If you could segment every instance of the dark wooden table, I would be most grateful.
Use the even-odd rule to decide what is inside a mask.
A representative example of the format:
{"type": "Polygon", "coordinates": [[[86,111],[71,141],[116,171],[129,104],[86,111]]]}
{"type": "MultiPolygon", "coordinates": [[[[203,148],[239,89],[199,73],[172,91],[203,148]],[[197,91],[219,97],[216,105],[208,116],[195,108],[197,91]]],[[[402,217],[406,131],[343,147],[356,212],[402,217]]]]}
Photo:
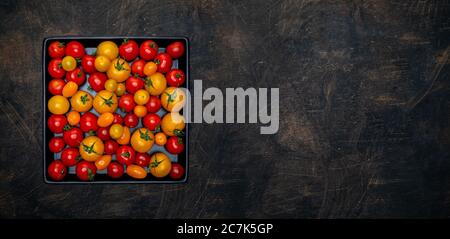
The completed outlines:
{"type": "Polygon", "coordinates": [[[180,1],[21,1],[3,0],[0,4],[0,77],[2,85],[0,89],[0,217],[88,218],[227,218],[231,217],[272,218],[301,218],[448,217],[450,213],[450,96],[449,82],[450,8],[448,1],[347,0],[341,1],[180,1]],[[42,41],[45,36],[81,35],[85,36],[126,35],[144,36],[185,35],[191,40],[191,79],[202,79],[204,87],[278,87],[280,91],[280,131],[274,135],[259,135],[259,125],[229,124],[191,124],[190,182],[183,185],[50,185],[43,183],[41,75],[42,41]]]}

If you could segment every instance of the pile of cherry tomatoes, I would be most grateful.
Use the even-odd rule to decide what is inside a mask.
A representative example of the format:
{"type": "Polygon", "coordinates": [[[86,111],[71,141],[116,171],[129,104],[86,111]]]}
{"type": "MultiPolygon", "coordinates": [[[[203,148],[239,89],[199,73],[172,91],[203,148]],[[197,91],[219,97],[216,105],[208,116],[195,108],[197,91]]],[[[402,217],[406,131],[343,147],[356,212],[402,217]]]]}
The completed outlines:
{"type": "Polygon", "coordinates": [[[180,69],[173,68],[173,60],[179,58],[185,54],[184,42],[176,41],[167,46],[164,52],[160,52],[157,42],[150,40],[143,41],[140,45],[133,39],[124,39],[119,47],[115,42],[106,40],[98,45],[94,54],[87,54],[84,45],[74,40],[69,42],[53,41],[48,48],[48,53],[51,59],[48,65],[48,72],[52,79],[48,85],[48,92],[52,95],[47,104],[47,108],[51,114],[47,121],[48,129],[55,134],[50,140],[48,146],[51,152],[61,154],[60,158],[53,161],[48,168],[48,174],[54,181],[61,181],[66,177],[69,167],[75,166],[76,176],[83,181],[93,181],[99,170],[105,170],[111,179],[120,179],[125,174],[135,179],[145,179],[150,174],[157,179],[168,176],[174,180],[181,179],[184,175],[185,171],[182,165],[172,162],[165,152],[148,153],[154,144],[165,147],[167,152],[174,155],[182,153],[185,149],[183,140],[185,125],[184,118],[179,113],[185,102],[185,94],[179,87],[185,83],[185,73],[180,69]],[[81,89],[86,82],[89,84],[86,90],[81,89]],[[156,112],[164,112],[161,118],[156,112]]]}

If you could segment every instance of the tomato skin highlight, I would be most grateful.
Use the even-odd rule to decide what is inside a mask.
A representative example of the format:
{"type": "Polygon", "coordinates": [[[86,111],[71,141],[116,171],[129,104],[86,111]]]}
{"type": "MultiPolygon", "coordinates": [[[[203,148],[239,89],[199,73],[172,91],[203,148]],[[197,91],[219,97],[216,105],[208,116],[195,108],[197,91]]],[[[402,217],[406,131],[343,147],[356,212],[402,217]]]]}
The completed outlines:
{"type": "Polygon", "coordinates": [[[107,173],[111,178],[116,179],[121,178],[123,176],[124,172],[124,167],[120,164],[116,162],[112,162],[108,165],[107,169],[107,173]]]}
{"type": "Polygon", "coordinates": [[[49,45],[48,50],[49,56],[52,58],[63,58],[65,55],[65,48],[64,43],[58,41],[54,41],[49,45]]]}
{"type": "Polygon", "coordinates": [[[62,160],[54,160],[49,166],[47,171],[49,175],[53,180],[58,181],[62,181],[65,177],[67,174],[67,169],[65,165],[60,161],[62,160]]]}

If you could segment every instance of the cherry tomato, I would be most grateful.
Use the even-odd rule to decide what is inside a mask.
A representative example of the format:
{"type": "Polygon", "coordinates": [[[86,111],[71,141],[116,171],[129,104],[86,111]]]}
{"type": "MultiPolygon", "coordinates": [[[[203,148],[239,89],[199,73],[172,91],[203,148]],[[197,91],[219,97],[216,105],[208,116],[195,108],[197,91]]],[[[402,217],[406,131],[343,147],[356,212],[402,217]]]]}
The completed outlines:
{"type": "Polygon", "coordinates": [[[74,126],[78,124],[80,120],[80,116],[81,117],[79,112],[75,111],[72,111],[67,114],[67,119],[68,123],[72,126],[74,126]]]}
{"type": "Polygon", "coordinates": [[[183,71],[179,69],[172,69],[166,74],[166,78],[167,84],[174,87],[178,87],[184,84],[185,80],[185,75],[183,71]]]}
{"type": "Polygon", "coordinates": [[[135,76],[130,76],[126,81],[125,86],[126,84],[126,91],[132,94],[136,94],[134,93],[139,90],[144,88],[144,81],[141,79],[135,76]]]}
{"type": "Polygon", "coordinates": [[[140,59],[135,61],[134,61],[131,66],[131,71],[133,75],[138,75],[139,77],[143,77],[145,76],[144,71],[144,67],[146,63],[144,60],[140,59]]]}
{"type": "Polygon", "coordinates": [[[65,84],[65,81],[61,79],[53,79],[49,82],[48,87],[48,91],[53,95],[60,95],[62,94],[62,90],[65,84]]]}
{"type": "Polygon", "coordinates": [[[66,55],[71,56],[75,58],[79,58],[81,59],[85,54],[85,50],[84,46],[80,43],[76,41],[71,41],[66,45],[65,52],[66,55]]]}
{"type": "Polygon", "coordinates": [[[102,141],[106,141],[110,139],[109,131],[109,127],[99,127],[96,132],[96,134],[102,141]]]}
{"type": "Polygon", "coordinates": [[[107,168],[110,163],[112,159],[111,155],[102,155],[99,159],[95,161],[95,165],[98,170],[103,170],[107,168]]]}
{"type": "Polygon", "coordinates": [[[155,134],[155,142],[157,145],[164,146],[166,144],[167,140],[167,136],[162,132],[159,132],[155,134]]]}
{"type": "Polygon", "coordinates": [[[54,133],[62,133],[64,129],[68,122],[65,116],[63,115],[51,115],[48,119],[47,124],[50,131],[54,133]]]}
{"type": "Polygon", "coordinates": [[[116,179],[122,177],[124,173],[124,167],[120,164],[116,162],[112,162],[108,165],[107,170],[107,174],[112,178],[116,179]]]}
{"type": "Polygon", "coordinates": [[[83,160],[76,165],[76,174],[79,179],[83,181],[93,181],[96,174],[97,170],[94,164],[95,163],[93,163],[86,161],[83,160]]]}
{"type": "Polygon", "coordinates": [[[51,178],[56,181],[60,181],[64,179],[64,178],[67,174],[67,169],[65,165],[59,160],[55,160],[49,165],[48,169],[48,173],[51,178]]]}
{"type": "Polygon", "coordinates": [[[136,127],[139,123],[139,118],[134,114],[128,113],[130,114],[127,114],[124,118],[124,124],[129,127],[132,128],[136,127]]]}
{"type": "Polygon", "coordinates": [[[175,59],[181,57],[184,53],[185,50],[183,42],[177,41],[172,43],[166,48],[166,51],[171,57],[175,59]]]}
{"type": "Polygon", "coordinates": [[[62,60],[62,66],[65,71],[72,71],[76,68],[77,64],[77,63],[76,59],[71,56],[65,56],[62,60]]]}
{"type": "Polygon", "coordinates": [[[168,152],[172,154],[180,154],[184,149],[184,145],[182,137],[172,136],[167,139],[167,140],[165,147],[168,152]]]}
{"type": "Polygon", "coordinates": [[[139,47],[137,43],[133,40],[125,39],[119,48],[119,55],[123,58],[128,61],[131,61],[135,59],[139,54],[139,47]]]}
{"type": "Polygon", "coordinates": [[[70,167],[76,165],[81,158],[78,148],[67,148],[63,150],[61,154],[61,160],[64,165],[68,167],[70,167]]]}
{"type": "Polygon", "coordinates": [[[84,138],[84,134],[83,134],[82,130],[76,127],[72,127],[68,126],[69,127],[65,132],[64,130],[63,138],[66,144],[70,146],[71,147],[78,147],[84,138]]]}
{"type": "Polygon", "coordinates": [[[62,78],[64,77],[66,73],[64,69],[62,67],[62,59],[60,58],[55,58],[50,61],[48,67],[48,71],[51,77],[56,78],[62,78]]]}
{"type": "Polygon", "coordinates": [[[162,73],[166,73],[171,69],[172,65],[172,59],[170,55],[166,53],[161,53],[156,56],[155,60],[154,60],[157,65],[157,71],[162,73]]]}
{"type": "Polygon", "coordinates": [[[77,67],[76,69],[72,71],[68,71],[66,74],[66,80],[68,81],[72,81],[76,83],[79,86],[83,85],[86,79],[86,75],[85,74],[81,68],[82,67],[77,67]]]}
{"type": "Polygon", "coordinates": [[[148,173],[147,172],[145,169],[137,165],[129,165],[126,170],[126,173],[131,177],[137,179],[142,179],[146,178],[148,173]]]}
{"type": "Polygon", "coordinates": [[[161,119],[158,114],[153,113],[149,113],[151,114],[147,114],[143,119],[142,122],[145,127],[152,131],[154,131],[158,128],[160,127],[161,119]]]}
{"type": "Polygon", "coordinates": [[[145,64],[144,69],[144,73],[146,76],[150,76],[156,73],[157,71],[157,67],[156,63],[152,62],[149,62],[145,64]]]}
{"type": "Polygon", "coordinates": [[[49,142],[49,148],[51,152],[56,153],[57,153],[63,150],[65,146],[65,145],[64,141],[62,137],[53,137],[49,142]]]}
{"type": "Polygon", "coordinates": [[[172,163],[172,167],[169,176],[173,179],[179,179],[183,177],[185,171],[183,167],[178,163],[172,163]]]}
{"type": "Polygon", "coordinates": [[[116,152],[118,148],[118,143],[113,140],[107,140],[104,144],[104,148],[105,154],[111,155],[116,153],[116,152]]]}
{"type": "Polygon", "coordinates": [[[123,119],[121,115],[115,113],[114,115],[114,119],[113,124],[121,124],[123,123],[123,119]]]}
{"type": "Polygon", "coordinates": [[[149,100],[146,105],[147,109],[149,113],[155,113],[159,111],[161,107],[161,103],[160,99],[156,96],[150,96],[149,100]]]}
{"type": "Polygon", "coordinates": [[[68,81],[63,88],[62,93],[63,96],[67,98],[71,97],[76,94],[76,93],[78,90],[78,86],[75,82],[71,81],[68,81]]]}
{"type": "Polygon", "coordinates": [[[64,57],[65,53],[65,47],[63,42],[55,41],[51,43],[48,48],[48,52],[51,58],[60,58],[64,57]]]}
{"type": "Polygon", "coordinates": [[[135,150],[131,147],[127,145],[122,145],[121,147],[120,145],[116,153],[116,159],[119,163],[127,165],[130,165],[134,163],[135,159],[135,154],[136,156],[135,150]]]}
{"type": "Polygon", "coordinates": [[[144,117],[147,113],[147,108],[145,106],[141,105],[137,105],[137,107],[136,105],[133,111],[136,116],[140,118],[144,117]]]}
{"type": "Polygon", "coordinates": [[[122,95],[119,100],[118,106],[124,111],[127,112],[131,112],[134,108],[136,104],[134,101],[134,96],[130,94],[125,94],[127,95],[122,95]]]}
{"type": "Polygon", "coordinates": [[[136,156],[135,160],[135,164],[142,167],[147,167],[149,165],[151,158],[147,153],[137,153],[136,156]]]}
{"type": "Polygon", "coordinates": [[[96,71],[95,66],[95,56],[89,55],[85,55],[82,57],[81,64],[81,65],[85,73],[91,74],[95,72],[96,71]]]}
{"type": "Polygon", "coordinates": [[[118,83],[117,86],[117,88],[115,92],[117,96],[122,96],[125,92],[126,88],[124,83],[118,83]]]}
{"type": "Polygon", "coordinates": [[[51,113],[60,115],[64,114],[69,110],[70,106],[68,99],[60,95],[54,95],[56,96],[52,96],[48,101],[47,105],[48,109],[51,113]]]}
{"type": "Polygon", "coordinates": [[[80,119],[80,127],[83,132],[95,131],[98,129],[97,120],[98,119],[97,116],[90,112],[87,112],[83,114],[80,119]]]}
{"type": "Polygon", "coordinates": [[[107,80],[107,76],[103,73],[99,72],[95,72],[91,74],[88,79],[89,84],[93,90],[97,92],[101,91],[105,89],[105,83],[107,80]]]}
{"type": "Polygon", "coordinates": [[[147,40],[142,43],[139,50],[139,54],[141,58],[147,61],[152,60],[154,59],[158,52],[158,46],[155,42],[151,40],[147,40]]]}

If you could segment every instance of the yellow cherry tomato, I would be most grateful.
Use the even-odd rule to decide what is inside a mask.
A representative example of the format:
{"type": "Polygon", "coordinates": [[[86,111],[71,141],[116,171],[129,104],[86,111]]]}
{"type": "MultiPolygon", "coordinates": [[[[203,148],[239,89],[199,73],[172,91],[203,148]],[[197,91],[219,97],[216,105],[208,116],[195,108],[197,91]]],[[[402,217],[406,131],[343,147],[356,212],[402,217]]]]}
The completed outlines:
{"type": "Polygon", "coordinates": [[[118,58],[111,62],[111,65],[107,72],[107,74],[108,78],[113,79],[120,83],[126,80],[127,80],[130,75],[131,72],[129,64],[124,59],[118,58]]]}
{"type": "Polygon", "coordinates": [[[59,115],[65,114],[69,109],[70,108],[69,101],[64,97],[60,95],[56,95],[52,97],[51,97],[49,101],[48,102],[48,108],[51,113],[59,115]]]}
{"type": "Polygon", "coordinates": [[[148,92],[149,91],[143,90],[145,89],[141,89],[137,91],[136,91],[134,95],[134,100],[136,104],[141,105],[145,105],[149,100],[150,96],[148,92]]]}
{"type": "Polygon", "coordinates": [[[113,114],[109,112],[104,112],[106,113],[103,113],[98,117],[97,122],[98,126],[102,127],[106,127],[112,124],[114,120],[114,116],[113,114]]]}
{"type": "Polygon", "coordinates": [[[162,74],[158,72],[152,75],[145,78],[145,89],[152,95],[157,96],[163,93],[163,92],[166,88],[167,84],[166,80],[163,74],[162,74]]]}
{"type": "Polygon", "coordinates": [[[167,141],[167,137],[164,133],[160,132],[159,132],[155,134],[155,143],[160,146],[164,146],[165,145],[167,141]]]}
{"type": "Polygon", "coordinates": [[[184,117],[177,112],[171,112],[173,113],[168,113],[162,118],[161,123],[161,128],[164,133],[169,136],[175,136],[177,133],[177,131],[182,131],[185,127],[185,122],[184,117]]]}
{"type": "Polygon", "coordinates": [[[88,92],[81,90],[79,90],[73,95],[70,101],[73,110],[80,112],[85,112],[89,111],[92,107],[93,101],[92,97],[88,92]]]}
{"type": "Polygon", "coordinates": [[[71,81],[67,82],[65,86],[64,86],[62,91],[62,95],[67,98],[72,97],[78,90],[78,86],[75,82],[71,81]]]}
{"type": "Polygon", "coordinates": [[[95,60],[94,65],[97,71],[101,72],[105,72],[109,69],[111,65],[111,60],[107,57],[102,55],[98,55],[95,60]]]}
{"type": "Polygon", "coordinates": [[[72,111],[68,113],[67,116],[68,123],[72,126],[73,126],[77,125],[80,121],[80,113],[76,111],[72,111]]]}
{"type": "Polygon", "coordinates": [[[96,52],[97,56],[104,56],[108,58],[108,59],[112,61],[116,58],[118,57],[119,51],[118,47],[114,42],[110,41],[103,41],[98,45],[97,50],[96,52]]]}
{"type": "Polygon", "coordinates": [[[156,152],[158,153],[154,153],[151,157],[149,168],[150,168],[150,173],[154,176],[158,178],[161,178],[166,176],[170,173],[172,166],[171,162],[167,155],[161,152],[156,152]]]}
{"type": "Polygon", "coordinates": [[[136,152],[144,153],[148,151],[152,148],[154,141],[154,136],[152,132],[146,128],[141,128],[139,129],[134,131],[134,132],[131,137],[131,145],[136,152]]]}
{"type": "Polygon", "coordinates": [[[136,105],[134,109],[133,110],[134,114],[140,118],[144,117],[147,113],[147,108],[145,106],[141,105],[136,105]]]}
{"type": "Polygon", "coordinates": [[[163,108],[170,112],[176,112],[180,111],[183,107],[185,103],[185,98],[186,100],[185,93],[180,88],[172,87],[167,87],[161,96],[161,104],[163,108]]]}
{"type": "Polygon", "coordinates": [[[143,167],[136,165],[129,165],[128,167],[127,165],[126,173],[131,177],[137,179],[142,179],[146,178],[148,173],[147,172],[143,167]]]}
{"type": "Polygon", "coordinates": [[[124,126],[123,129],[123,133],[121,137],[116,140],[118,144],[123,145],[125,145],[129,143],[130,141],[130,131],[128,127],[124,126]]]}
{"type": "Polygon", "coordinates": [[[105,112],[113,113],[116,111],[118,104],[117,96],[113,93],[109,91],[105,90],[101,90],[103,91],[98,92],[95,97],[93,102],[93,106],[96,111],[100,114],[107,113],[105,112]]]}
{"type": "Polygon", "coordinates": [[[104,155],[99,158],[99,159],[95,161],[95,165],[98,171],[99,170],[103,170],[107,168],[110,163],[112,159],[112,156],[110,155],[104,155]]]}
{"type": "Polygon", "coordinates": [[[125,93],[126,89],[126,88],[125,84],[121,83],[118,83],[117,86],[117,88],[115,92],[117,96],[121,96],[125,93]]]}
{"type": "Polygon", "coordinates": [[[148,76],[150,76],[156,73],[157,69],[157,67],[156,63],[152,62],[149,62],[144,65],[144,70],[143,70],[145,75],[148,76]]]}
{"type": "Polygon", "coordinates": [[[124,127],[122,125],[118,124],[114,124],[110,127],[109,131],[110,135],[110,137],[114,139],[118,139],[123,135],[124,131],[124,127]]]}
{"type": "Polygon", "coordinates": [[[100,158],[103,155],[104,151],[104,145],[101,139],[95,136],[88,136],[82,141],[79,147],[79,150],[81,157],[87,161],[93,162],[100,158]]]}
{"type": "Polygon", "coordinates": [[[117,88],[118,85],[116,81],[112,79],[110,79],[106,81],[104,87],[105,85],[105,88],[107,91],[114,92],[118,89],[117,88]]]}
{"type": "Polygon", "coordinates": [[[76,59],[74,57],[70,56],[65,56],[62,60],[61,65],[62,63],[62,68],[66,71],[72,71],[76,68],[77,64],[76,59]]]}

